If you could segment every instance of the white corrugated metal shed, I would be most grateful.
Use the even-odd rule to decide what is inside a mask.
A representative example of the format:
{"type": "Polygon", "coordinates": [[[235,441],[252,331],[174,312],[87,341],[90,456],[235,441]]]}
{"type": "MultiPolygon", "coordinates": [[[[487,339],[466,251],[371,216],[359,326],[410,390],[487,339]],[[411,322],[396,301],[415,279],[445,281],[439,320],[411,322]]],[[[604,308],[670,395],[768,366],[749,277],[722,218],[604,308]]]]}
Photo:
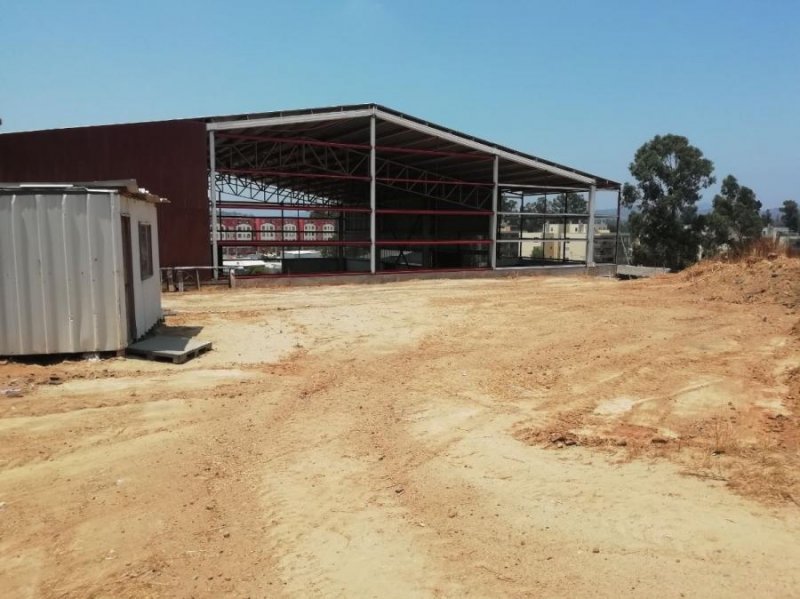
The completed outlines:
{"type": "Polygon", "coordinates": [[[120,350],[155,325],[161,317],[156,204],[163,200],[138,188],[133,180],[80,184],[0,184],[0,355],[23,355],[109,351],[120,350]],[[152,246],[139,245],[139,241],[148,237],[152,246]],[[146,236],[141,234],[142,226],[150,231],[146,236]],[[123,236],[123,222],[129,229],[123,236]]]}

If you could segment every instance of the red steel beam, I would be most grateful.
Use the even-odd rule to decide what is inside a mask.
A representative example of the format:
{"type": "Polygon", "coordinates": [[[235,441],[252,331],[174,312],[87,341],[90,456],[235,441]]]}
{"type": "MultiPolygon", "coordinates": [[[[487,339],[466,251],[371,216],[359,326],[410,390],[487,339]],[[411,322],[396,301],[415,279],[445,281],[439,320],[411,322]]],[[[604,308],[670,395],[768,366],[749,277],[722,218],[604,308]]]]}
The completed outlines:
{"type": "Polygon", "coordinates": [[[347,271],[324,271],[326,272],[310,273],[304,273],[286,274],[280,273],[272,274],[268,273],[253,275],[236,275],[236,280],[245,279],[262,279],[285,278],[321,277],[352,275],[363,275],[371,273],[347,271]]]}
{"type": "Polygon", "coordinates": [[[486,210],[455,210],[409,209],[377,209],[376,213],[381,214],[406,215],[452,215],[475,216],[489,216],[493,214],[492,211],[486,210]]]}
{"type": "MultiPolygon", "coordinates": [[[[261,141],[275,143],[283,143],[293,145],[305,145],[325,147],[369,150],[371,145],[365,144],[338,142],[334,142],[297,138],[289,138],[217,132],[216,136],[222,138],[236,139],[246,141],[261,141]]],[[[477,152],[462,152],[435,150],[376,145],[376,151],[380,152],[452,157],[461,157],[486,160],[493,160],[493,155],[477,152]]]]}
{"type": "Polygon", "coordinates": [[[389,276],[400,273],[428,273],[451,272],[491,270],[489,267],[464,267],[462,268],[445,268],[435,269],[431,268],[403,269],[377,271],[376,273],[348,271],[331,271],[315,273],[277,274],[241,275],[237,275],[235,279],[293,278],[321,277],[334,276],[376,276],[385,275],[389,276]]]}
{"type": "Polygon", "coordinates": [[[235,134],[216,132],[215,136],[248,141],[260,141],[301,145],[309,145],[313,146],[370,150],[369,144],[362,144],[339,142],[327,142],[319,140],[310,140],[294,138],[287,138],[264,136],[235,134]]]}
{"type": "Polygon", "coordinates": [[[300,205],[288,205],[276,203],[246,202],[221,202],[216,205],[222,209],[241,209],[264,210],[314,211],[335,212],[357,212],[370,213],[370,208],[347,206],[322,206],[300,205]]]}
{"type": "Polygon", "coordinates": [[[489,155],[477,152],[459,152],[432,150],[409,148],[405,148],[394,146],[376,146],[376,151],[387,153],[399,153],[423,155],[451,157],[460,157],[485,160],[493,160],[493,155],[489,155]]]}
{"type": "Polygon", "coordinates": [[[259,169],[242,169],[216,168],[218,173],[263,175],[281,177],[279,176],[316,179],[356,180],[363,181],[370,181],[370,176],[365,176],[334,174],[311,173],[299,172],[292,172],[271,170],[259,169]]]}
{"type": "MultiPolygon", "coordinates": [[[[225,247],[254,247],[309,246],[336,246],[369,247],[370,241],[333,241],[327,240],[323,241],[301,240],[292,241],[288,240],[219,240],[218,245],[225,247]]],[[[490,245],[493,241],[484,239],[477,240],[382,240],[376,241],[376,245],[385,247],[404,246],[421,246],[430,245],[435,246],[458,245],[490,245]]]]}
{"type": "Polygon", "coordinates": [[[377,272],[378,275],[383,274],[389,275],[399,273],[428,273],[453,272],[487,270],[491,270],[490,267],[464,267],[460,268],[417,268],[395,269],[389,269],[377,272]]]}
{"type": "MultiPolygon", "coordinates": [[[[263,175],[281,177],[279,176],[316,179],[355,180],[362,181],[369,181],[372,179],[368,176],[351,175],[296,172],[281,171],[261,169],[243,169],[217,168],[218,173],[263,175]]],[[[441,180],[433,179],[400,178],[386,177],[376,177],[376,181],[387,183],[424,183],[450,185],[479,186],[486,187],[492,187],[494,183],[467,181],[452,179],[445,179],[441,180]]]]}
{"type": "MultiPolygon", "coordinates": [[[[331,174],[281,171],[262,169],[244,169],[218,168],[217,172],[221,173],[238,174],[246,174],[293,177],[314,179],[319,178],[328,179],[370,181],[370,176],[335,174],[331,174]]],[[[376,181],[394,183],[423,183],[453,185],[478,186],[492,187],[494,183],[467,181],[452,179],[424,179],[408,178],[376,177],[376,181]]]]}
{"type": "Polygon", "coordinates": [[[384,177],[376,177],[376,181],[394,183],[427,183],[434,184],[455,185],[474,186],[478,187],[482,186],[491,187],[495,184],[491,183],[457,180],[455,179],[446,179],[442,180],[430,179],[400,178],[384,177]]]}
{"type": "Polygon", "coordinates": [[[486,239],[479,239],[477,240],[380,240],[375,242],[377,246],[408,246],[406,245],[421,246],[430,245],[435,246],[439,245],[443,246],[448,245],[491,245],[493,241],[486,239]]]}
{"type": "MultiPolygon", "coordinates": [[[[221,209],[277,210],[296,211],[337,212],[360,213],[370,213],[370,208],[351,206],[330,206],[292,205],[273,203],[241,202],[221,202],[216,205],[221,209]]],[[[443,215],[466,216],[490,216],[493,211],[485,210],[455,210],[415,209],[377,209],[376,213],[381,214],[404,215],[443,215]]]]}
{"type": "Polygon", "coordinates": [[[328,240],[322,241],[304,240],[298,240],[294,241],[288,240],[218,240],[218,245],[224,247],[296,247],[300,246],[305,247],[325,246],[362,247],[370,247],[370,241],[334,241],[328,240]]]}

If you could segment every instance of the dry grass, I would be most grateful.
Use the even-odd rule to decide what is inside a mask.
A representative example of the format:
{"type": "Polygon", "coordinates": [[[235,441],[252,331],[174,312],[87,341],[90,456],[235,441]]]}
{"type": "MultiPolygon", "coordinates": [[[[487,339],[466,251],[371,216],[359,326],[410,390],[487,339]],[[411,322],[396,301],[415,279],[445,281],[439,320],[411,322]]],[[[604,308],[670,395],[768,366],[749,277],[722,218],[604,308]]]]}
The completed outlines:
{"type": "Polygon", "coordinates": [[[799,256],[800,252],[789,246],[778,243],[777,240],[769,238],[760,238],[753,241],[743,248],[736,250],[731,250],[720,256],[718,259],[726,262],[743,262],[756,260],[771,259],[782,257],[790,258],[799,256]]]}
{"type": "Polygon", "coordinates": [[[716,455],[728,453],[733,453],[742,447],[737,435],[736,430],[731,422],[723,417],[717,416],[712,419],[710,429],[711,427],[711,445],[710,449],[712,455],[716,455]]]}
{"type": "Polygon", "coordinates": [[[760,263],[770,263],[777,260],[779,264],[783,264],[786,259],[790,259],[789,263],[800,257],[800,252],[791,247],[780,244],[775,240],[766,238],[761,238],[754,241],[743,248],[736,250],[732,249],[724,253],[709,257],[683,271],[680,276],[686,280],[704,280],[717,273],[729,272],[735,265],[744,268],[751,267],[760,263]]]}
{"type": "MultiPolygon", "coordinates": [[[[800,451],[796,446],[795,432],[797,428],[794,417],[765,420],[767,429],[760,430],[755,440],[746,432],[740,421],[723,412],[702,420],[688,423],[676,437],[662,437],[655,428],[622,423],[610,428],[598,424],[588,411],[561,413],[546,428],[522,427],[515,431],[515,437],[526,443],[553,450],[568,450],[572,446],[590,447],[603,452],[616,463],[625,463],[643,459],[648,460],[667,459],[679,465],[684,475],[721,482],[737,493],[771,504],[800,501],[800,451]]],[[[791,404],[791,395],[786,404],[791,404]]]]}
{"type": "Polygon", "coordinates": [[[739,259],[746,259],[748,258],[761,259],[780,256],[787,257],[796,257],[798,254],[797,250],[789,246],[781,244],[776,240],[767,238],[760,238],[749,245],[742,251],[739,259]]]}

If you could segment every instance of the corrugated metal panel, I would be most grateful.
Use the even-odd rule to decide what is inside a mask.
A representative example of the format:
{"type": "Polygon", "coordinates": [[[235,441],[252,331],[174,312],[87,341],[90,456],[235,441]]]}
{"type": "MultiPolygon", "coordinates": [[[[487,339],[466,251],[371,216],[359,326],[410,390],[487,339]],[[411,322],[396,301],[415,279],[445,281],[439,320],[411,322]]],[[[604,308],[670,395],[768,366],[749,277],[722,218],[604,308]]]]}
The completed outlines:
{"type": "Polygon", "coordinates": [[[50,192],[12,191],[4,190],[0,192],[0,355],[17,355],[118,350],[126,346],[127,326],[124,317],[124,307],[120,236],[119,197],[117,193],[54,190],[50,192]]]}
{"type": "Polygon", "coordinates": [[[197,120],[180,120],[0,134],[0,182],[34,181],[39,182],[66,182],[135,179],[139,185],[162,197],[169,199],[170,203],[159,207],[159,217],[163,225],[159,232],[160,261],[163,266],[211,265],[207,164],[207,136],[204,122],[197,120]]]}

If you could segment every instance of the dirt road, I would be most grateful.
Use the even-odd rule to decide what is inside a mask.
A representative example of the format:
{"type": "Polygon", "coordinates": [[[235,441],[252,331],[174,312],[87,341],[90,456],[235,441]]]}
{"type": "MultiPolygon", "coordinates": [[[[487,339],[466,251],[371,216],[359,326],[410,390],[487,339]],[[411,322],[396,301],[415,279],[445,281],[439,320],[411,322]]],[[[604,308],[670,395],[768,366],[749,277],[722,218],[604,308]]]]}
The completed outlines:
{"type": "MultiPolygon", "coordinates": [[[[703,273],[632,283],[576,278],[426,281],[379,285],[209,292],[165,296],[169,327],[213,341],[216,350],[182,366],[134,360],[0,366],[0,387],[23,386],[24,397],[0,399],[0,597],[800,597],[800,494],[798,460],[800,334],[795,300],[777,287],[753,296],[711,292],[703,273]],[[52,373],[63,377],[62,385],[43,384],[52,373]]],[[[786,283],[786,275],[766,273],[765,280],[786,283]]]]}

